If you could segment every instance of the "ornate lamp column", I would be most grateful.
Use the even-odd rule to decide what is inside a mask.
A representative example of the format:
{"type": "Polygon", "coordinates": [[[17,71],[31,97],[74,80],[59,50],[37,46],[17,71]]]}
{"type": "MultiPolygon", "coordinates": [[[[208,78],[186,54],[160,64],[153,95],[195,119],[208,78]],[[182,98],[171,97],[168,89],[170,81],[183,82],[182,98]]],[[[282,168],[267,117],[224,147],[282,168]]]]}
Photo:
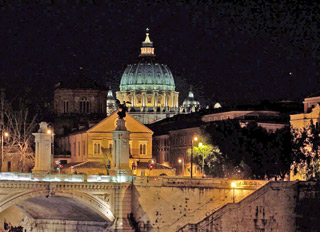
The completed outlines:
{"type": "Polygon", "coordinates": [[[45,122],[41,122],[40,124],[40,128],[37,133],[32,133],[35,137],[35,145],[36,143],[35,152],[35,166],[32,170],[32,173],[51,173],[53,170],[53,155],[52,148],[54,135],[53,131],[48,128],[48,124],[45,122]]]}

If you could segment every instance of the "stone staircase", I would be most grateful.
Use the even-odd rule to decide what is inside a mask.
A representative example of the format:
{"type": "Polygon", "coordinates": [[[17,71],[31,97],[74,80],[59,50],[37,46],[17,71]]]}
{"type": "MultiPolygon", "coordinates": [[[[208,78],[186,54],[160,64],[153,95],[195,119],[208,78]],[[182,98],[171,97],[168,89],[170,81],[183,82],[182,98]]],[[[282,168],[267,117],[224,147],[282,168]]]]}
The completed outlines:
{"type": "Polygon", "coordinates": [[[194,220],[195,215],[206,215],[206,216],[210,215],[218,209],[222,207],[223,205],[223,203],[214,208],[208,208],[208,205],[213,203],[213,201],[218,202],[220,202],[221,199],[226,197],[231,194],[230,193],[231,189],[230,191],[226,193],[218,198],[213,197],[203,204],[191,212],[184,216],[182,216],[169,225],[167,225],[161,228],[161,231],[175,231],[177,227],[178,228],[179,228],[184,225],[185,225],[186,222],[194,222],[195,218],[194,220]]]}
{"type": "MultiPolygon", "coordinates": [[[[270,182],[237,203],[229,203],[217,209],[213,209],[211,213],[206,217],[202,220],[196,223],[189,223],[178,229],[177,232],[190,232],[211,231],[209,232],[218,231],[227,231],[220,225],[225,223],[224,221],[222,224],[220,220],[218,223],[216,221],[221,219],[225,214],[246,208],[247,206],[251,204],[258,199],[267,197],[268,192],[272,191],[283,190],[284,188],[289,189],[289,188],[294,189],[291,187],[299,182],[270,182]]],[[[240,230],[231,230],[234,231],[242,231],[240,230]]],[[[245,231],[251,231],[250,230],[245,231]]],[[[241,215],[241,210],[240,213],[241,215]]],[[[290,230],[285,230],[288,231],[290,230]]]]}

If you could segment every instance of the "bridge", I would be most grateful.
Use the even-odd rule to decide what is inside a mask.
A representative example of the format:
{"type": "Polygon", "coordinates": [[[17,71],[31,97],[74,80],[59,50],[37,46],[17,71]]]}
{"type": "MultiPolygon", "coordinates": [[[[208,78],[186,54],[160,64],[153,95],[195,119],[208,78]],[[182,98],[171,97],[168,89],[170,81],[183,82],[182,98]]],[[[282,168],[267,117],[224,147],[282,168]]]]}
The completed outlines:
{"type": "Polygon", "coordinates": [[[233,201],[239,201],[264,185],[266,181],[236,181],[236,188],[231,188],[231,180],[221,179],[196,179],[172,177],[134,177],[130,176],[66,175],[53,175],[22,173],[0,173],[0,219],[9,219],[8,215],[21,215],[21,225],[28,231],[138,231],[175,231],[188,223],[196,223],[224,205],[233,201]]]}

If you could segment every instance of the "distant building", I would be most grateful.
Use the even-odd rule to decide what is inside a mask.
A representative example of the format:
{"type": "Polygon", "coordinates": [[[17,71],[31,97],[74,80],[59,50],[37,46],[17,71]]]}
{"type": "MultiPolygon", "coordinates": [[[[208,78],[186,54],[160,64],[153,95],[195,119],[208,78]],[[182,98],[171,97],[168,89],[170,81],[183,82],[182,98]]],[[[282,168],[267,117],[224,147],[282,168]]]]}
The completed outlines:
{"type": "MultiPolygon", "coordinates": [[[[304,111],[303,113],[295,114],[290,115],[290,125],[295,129],[300,130],[305,129],[309,127],[312,121],[314,125],[319,125],[320,119],[320,96],[314,96],[314,95],[304,99],[303,103],[304,107],[304,111]]],[[[298,170],[300,171],[296,174],[295,175],[292,171],[290,174],[290,180],[295,180],[297,179],[302,180],[306,180],[306,178],[304,170],[298,170]]]]}
{"type": "Polygon", "coordinates": [[[109,89],[108,92],[106,103],[106,112],[107,116],[110,116],[116,109],[117,111],[117,107],[115,99],[113,96],[113,94],[111,89],[109,89]]]}
{"type": "Polygon", "coordinates": [[[200,110],[200,102],[195,99],[194,94],[192,90],[191,88],[188,94],[188,97],[185,99],[180,107],[180,113],[188,113],[195,112],[200,110]]]}
{"type": "Polygon", "coordinates": [[[272,111],[250,110],[246,110],[248,111],[242,110],[244,111],[231,111],[223,112],[208,114],[203,116],[202,119],[205,122],[209,122],[225,120],[230,119],[238,119],[247,122],[252,121],[256,121],[258,125],[265,129],[269,132],[273,132],[284,127],[286,125],[282,122],[277,122],[280,117],[280,112],[276,111],[272,111]]]}
{"type": "MultiPolygon", "coordinates": [[[[259,110],[232,110],[217,108],[211,112],[208,110],[204,110],[199,112],[188,114],[182,114],[148,125],[154,132],[153,141],[153,157],[158,162],[165,165],[176,168],[178,175],[190,175],[191,167],[189,150],[192,148],[192,140],[196,135],[202,142],[201,133],[201,128],[212,122],[233,119],[237,119],[244,127],[248,123],[254,121],[260,126],[264,128],[269,132],[273,132],[284,127],[286,125],[288,125],[288,119],[281,113],[277,111],[259,110]],[[183,168],[179,159],[183,158],[183,168]]],[[[197,167],[193,167],[193,174],[196,176],[201,174],[197,171],[197,167]]]]}
{"type": "Polygon", "coordinates": [[[76,128],[77,129],[82,126],[86,126],[91,123],[96,123],[106,116],[106,104],[108,93],[108,89],[98,84],[93,80],[87,79],[80,75],[79,77],[71,79],[70,81],[62,82],[55,85],[54,96],[54,108],[55,118],[54,122],[55,134],[60,135],[67,134],[76,128]]]}
{"type": "Polygon", "coordinates": [[[311,120],[312,120],[314,124],[319,123],[320,119],[320,105],[319,107],[320,100],[320,96],[314,96],[306,98],[305,98],[303,102],[304,107],[304,111],[303,113],[295,114],[290,115],[290,123],[293,127],[298,129],[307,128],[310,124],[311,120]]]}

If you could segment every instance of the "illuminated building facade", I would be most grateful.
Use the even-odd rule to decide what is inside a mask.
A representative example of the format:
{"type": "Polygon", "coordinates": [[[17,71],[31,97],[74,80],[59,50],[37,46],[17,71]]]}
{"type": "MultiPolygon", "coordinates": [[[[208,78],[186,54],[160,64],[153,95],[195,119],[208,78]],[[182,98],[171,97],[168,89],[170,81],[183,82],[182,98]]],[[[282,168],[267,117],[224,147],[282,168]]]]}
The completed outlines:
{"type": "Polygon", "coordinates": [[[175,89],[175,84],[173,76],[167,65],[158,63],[156,60],[153,45],[149,37],[148,28],[147,30],[145,41],[142,42],[141,52],[139,56],[139,62],[133,64],[129,64],[123,73],[120,84],[120,91],[116,92],[116,97],[121,101],[119,102],[127,101],[131,102],[129,109],[131,115],[144,124],[148,124],[177,114],[179,109],[178,101],[179,93],[175,89]]]}

